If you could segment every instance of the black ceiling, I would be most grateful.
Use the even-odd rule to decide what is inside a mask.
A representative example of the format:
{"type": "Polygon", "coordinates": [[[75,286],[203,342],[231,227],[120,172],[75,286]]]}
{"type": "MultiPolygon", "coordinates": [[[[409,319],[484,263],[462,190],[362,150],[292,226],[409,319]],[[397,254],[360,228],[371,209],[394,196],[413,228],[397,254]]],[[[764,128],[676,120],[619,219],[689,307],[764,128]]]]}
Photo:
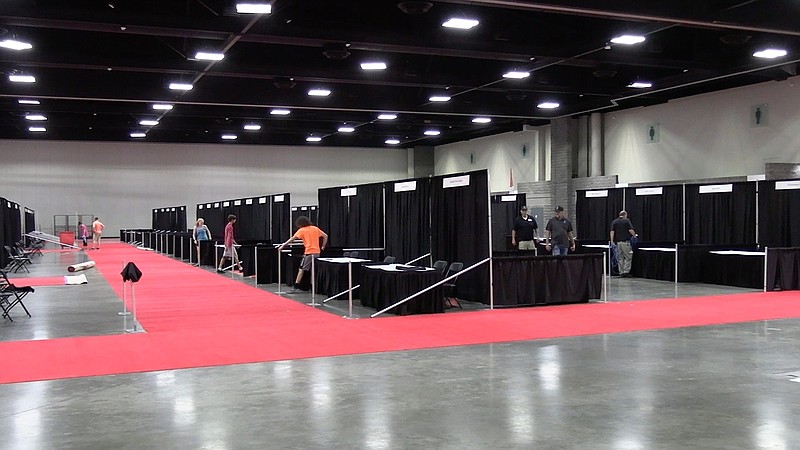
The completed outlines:
{"type": "Polygon", "coordinates": [[[17,51],[0,48],[1,94],[0,138],[168,142],[221,142],[221,134],[236,133],[238,144],[286,144],[385,147],[386,138],[398,138],[400,146],[439,145],[548,123],[552,118],[662,103],[678,97],[795,76],[800,58],[800,1],[690,0],[652,2],[627,0],[534,2],[517,0],[387,1],[272,0],[272,14],[256,15],[235,14],[235,0],[3,0],[0,4],[0,40],[12,38],[33,44],[33,49],[17,51]],[[474,18],[481,23],[468,31],[441,27],[450,17],[474,18]],[[788,56],[772,60],[753,58],[753,52],[767,47],[787,49],[788,56]],[[646,35],[645,43],[629,46],[608,43],[612,37],[624,34],[646,35]],[[196,51],[224,51],[225,58],[218,62],[192,60],[196,51]],[[387,70],[367,72],[358,67],[363,61],[386,61],[387,70]],[[11,73],[35,75],[35,84],[10,83],[11,73]],[[194,83],[193,90],[186,92],[168,90],[171,82],[194,83]],[[501,77],[510,70],[529,72],[529,77],[518,81],[501,77]],[[311,88],[330,89],[328,98],[308,97],[311,88]],[[175,107],[167,113],[152,110],[153,103],[171,103],[175,107]],[[626,87],[633,81],[651,81],[652,88],[637,89],[626,87]],[[34,123],[24,117],[30,113],[42,113],[48,120],[34,123]],[[378,113],[397,113],[395,121],[377,121],[378,113]],[[450,95],[449,103],[429,102],[431,95],[450,95]],[[290,108],[289,116],[269,115],[271,108],[290,108]],[[536,106],[545,101],[560,103],[557,109],[543,110],[536,106]],[[354,133],[336,132],[344,122],[356,128],[354,133]],[[492,117],[491,124],[471,123],[476,116],[492,117]],[[155,127],[138,125],[141,119],[159,119],[155,127]],[[305,138],[312,134],[324,138],[317,144],[307,144],[305,138]],[[260,131],[243,131],[243,124],[261,124],[260,131]],[[20,98],[40,100],[40,105],[20,105],[20,98]],[[148,132],[143,140],[129,137],[133,131],[148,132]],[[47,132],[31,133],[29,126],[44,126],[47,132]],[[427,129],[440,130],[440,136],[424,136],[427,129]]]}

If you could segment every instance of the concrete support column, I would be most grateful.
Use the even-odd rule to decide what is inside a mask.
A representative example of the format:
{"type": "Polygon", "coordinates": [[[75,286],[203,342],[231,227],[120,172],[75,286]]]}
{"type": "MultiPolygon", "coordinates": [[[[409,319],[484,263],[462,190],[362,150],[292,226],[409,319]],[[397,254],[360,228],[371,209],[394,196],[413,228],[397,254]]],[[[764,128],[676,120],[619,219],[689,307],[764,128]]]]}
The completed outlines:
{"type": "Polygon", "coordinates": [[[575,157],[577,137],[577,120],[569,118],[559,118],[551,121],[551,178],[553,206],[560,205],[568,209],[568,216],[574,216],[574,202],[572,198],[573,162],[575,157]]]}
{"type": "Polygon", "coordinates": [[[432,176],[434,175],[434,146],[415,146],[414,148],[408,150],[408,172],[409,178],[418,178],[432,176]]]}
{"type": "Polygon", "coordinates": [[[603,117],[601,113],[594,113],[590,115],[589,124],[589,176],[593,177],[602,176],[604,173],[604,148],[603,117]]]}

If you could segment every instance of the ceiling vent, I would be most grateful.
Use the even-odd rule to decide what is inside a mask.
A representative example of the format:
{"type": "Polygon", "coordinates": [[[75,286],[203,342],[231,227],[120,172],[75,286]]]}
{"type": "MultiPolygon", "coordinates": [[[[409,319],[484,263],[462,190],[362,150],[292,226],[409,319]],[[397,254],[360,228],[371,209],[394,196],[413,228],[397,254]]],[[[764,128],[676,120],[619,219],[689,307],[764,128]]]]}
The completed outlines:
{"type": "Polygon", "coordinates": [[[411,15],[418,15],[427,13],[432,7],[433,3],[429,2],[419,1],[407,1],[405,2],[400,2],[397,6],[403,13],[411,15]]]}
{"type": "Polygon", "coordinates": [[[331,60],[343,60],[349,57],[351,53],[347,49],[347,44],[336,44],[327,46],[326,47],[322,54],[327,58],[331,60]]]}

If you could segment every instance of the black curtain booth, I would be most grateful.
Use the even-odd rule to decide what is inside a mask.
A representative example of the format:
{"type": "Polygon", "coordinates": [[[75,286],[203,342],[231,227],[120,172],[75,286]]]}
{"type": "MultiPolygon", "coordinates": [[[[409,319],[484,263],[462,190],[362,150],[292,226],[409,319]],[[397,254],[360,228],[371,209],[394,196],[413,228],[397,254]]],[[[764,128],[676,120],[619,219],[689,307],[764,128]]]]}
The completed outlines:
{"type": "Polygon", "coordinates": [[[222,214],[221,203],[219,202],[214,202],[212,203],[198,204],[196,218],[203,218],[206,225],[209,229],[211,231],[213,239],[220,239],[223,235],[225,221],[222,214]]]}
{"type": "MultiPolygon", "coordinates": [[[[21,240],[21,212],[18,204],[11,202],[6,199],[0,198],[2,205],[0,208],[0,223],[1,221],[0,238],[2,245],[12,246],[17,242],[21,240]]],[[[1,266],[6,267],[10,259],[4,249],[0,249],[0,254],[2,254],[2,259],[1,266]]]]}
{"type": "MultiPolygon", "coordinates": [[[[511,232],[514,226],[514,222],[519,213],[521,207],[526,204],[526,198],[525,194],[498,194],[491,196],[492,228],[492,246],[493,250],[505,251],[515,249],[511,245],[510,241],[511,237],[511,232]]],[[[541,223],[542,218],[536,218],[540,231],[544,230],[544,224],[541,223]]]]}
{"type": "Polygon", "coordinates": [[[235,209],[238,212],[233,213],[237,215],[236,230],[236,238],[243,241],[248,240],[256,240],[255,224],[253,218],[254,203],[252,198],[243,199],[234,201],[235,209]]]}
{"type": "Polygon", "coordinates": [[[792,181],[765,181],[759,182],[758,196],[759,200],[759,242],[762,246],[773,247],[800,247],[800,180],[792,181]]]}
{"type": "Polygon", "coordinates": [[[181,205],[183,206],[176,207],[174,218],[175,222],[172,229],[174,231],[184,232],[188,229],[187,226],[187,209],[186,205],[181,205]]]}
{"type": "MultiPolygon", "coordinates": [[[[270,225],[270,233],[267,235],[271,237],[272,242],[283,242],[291,236],[294,222],[291,216],[291,198],[289,193],[277,194],[271,196],[270,201],[271,208],[270,213],[271,220],[270,225]]],[[[309,217],[313,222],[314,218],[309,217]]]]}
{"type": "Polygon", "coordinates": [[[374,184],[360,185],[353,187],[356,191],[355,195],[349,196],[348,221],[348,236],[345,246],[361,248],[384,248],[384,219],[383,196],[383,183],[374,184]]]}
{"type": "MultiPolygon", "coordinates": [[[[349,197],[343,194],[348,192],[346,188],[338,187],[318,189],[319,217],[319,222],[318,226],[329,235],[329,241],[328,245],[331,247],[343,247],[347,246],[348,228],[348,211],[349,197]]],[[[293,223],[292,230],[295,229],[293,223]]]]}
{"type": "MultiPolygon", "coordinates": [[[[582,241],[609,241],[610,223],[619,216],[619,212],[623,209],[624,189],[608,189],[606,190],[594,190],[578,191],[576,201],[576,227],[575,234],[582,241]]],[[[542,229],[546,224],[540,224],[542,229]]]]}
{"type": "MultiPolygon", "coordinates": [[[[10,218],[10,213],[8,210],[7,205],[9,202],[4,198],[0,197],[0,245],[9,245],[9,243],[6,239],[6,229],[7,227],[6,223],[10,218]]],[[[3,248],[0,252],[0,267],[6,268],[10,259],[3,248]]]]}
{"type": "Polygon", "coordinates": [[[25,219],[24,224],[24,229],[25,233],[30,233],[36,230],[35,211],[30,209],[26,207],[24,210],[24,215],[25,219]]]}
{"type": "Polygon", "coordinates": [[[686,243],[691,244],[756,244],[756,182],[739,182],[735,183],[708,185],[692,184],[686,186],[686,243]]]}
{"type": "Polygon", "coordinates": [[[650,242],[678,242],[683,241],[683,185],[671,185],[660,187],[625,188],[625,209],[629,214],[633,227],[640,236],[640,240],[650,242]]]}
{"type": "MultiPolygon", "coordinates": [[[[434,260],[445,260],[451,263],[457,261],[464,263],[465,268],[484,259],[489,257],[488,214],[489,203],[488,186],[488,174],[486,170],[456,175],[439,176],[431,178],[431,247],[434,260]]],[[[459,277],[457,283],[457,294],[459,298],[489,304],[488,263],[459,277]]]]}
{"type": "MultiPolygon", "coordinates": [[[[385,211],[386,241],[385,254],[396,258],[396,262],[406,262],[417,258],[430,252],[430,178],[421,178],[419,179],[387,182],[385,186],[386,209],[385,211]]],[[[421,263],[428,263],[427,258],[421,263]]]]}
{"type": "Polygon", "coordinates": [[[289,229],[289,233],[281,240],[285,241],[294,229],[294,225],[296,221],[300,216],[304,216],[308,217],[314,224],[319,226],[319,222],[318,207],[315,205],[310,205],[308,206],[299,206],[291,207],[291,220],[289,229]]]}

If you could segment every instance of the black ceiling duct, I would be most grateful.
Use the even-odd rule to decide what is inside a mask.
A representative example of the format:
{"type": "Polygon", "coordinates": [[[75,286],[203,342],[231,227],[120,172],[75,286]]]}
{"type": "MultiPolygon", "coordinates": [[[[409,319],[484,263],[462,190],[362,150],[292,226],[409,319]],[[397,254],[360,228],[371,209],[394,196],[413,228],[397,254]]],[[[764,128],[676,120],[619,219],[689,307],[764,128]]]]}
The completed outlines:
{"type": "Polygon", "coordinates": [[[411,15],[418,15],[427,13],[432,7],[433,3],[429,2],[419,1],[407,1],[405,2],[400,2],[397,6],[403,13],[411,15]]]}

